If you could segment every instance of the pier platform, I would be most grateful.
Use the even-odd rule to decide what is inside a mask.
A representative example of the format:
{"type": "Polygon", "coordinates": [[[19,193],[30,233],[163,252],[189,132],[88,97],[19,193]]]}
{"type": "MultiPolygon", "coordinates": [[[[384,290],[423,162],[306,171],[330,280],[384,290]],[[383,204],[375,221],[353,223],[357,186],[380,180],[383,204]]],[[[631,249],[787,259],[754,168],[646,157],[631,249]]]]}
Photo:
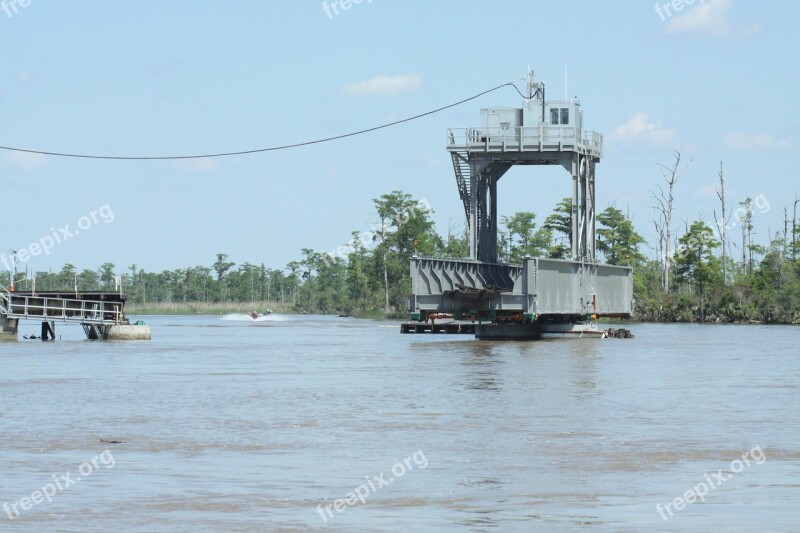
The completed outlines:
{"type": "Polygon", "coordinates": [[[131,325],[124,312],[127,295],[122,292],[28,291],[12,291],[0,285],[0,340],[17,340],[20,320],[41,321],[42,326],[41,341],[56,340],[55,327],[56,322],[78,324],[82,326],[89,340],[150,340],[149,327],[141,324],[131,325]]]}

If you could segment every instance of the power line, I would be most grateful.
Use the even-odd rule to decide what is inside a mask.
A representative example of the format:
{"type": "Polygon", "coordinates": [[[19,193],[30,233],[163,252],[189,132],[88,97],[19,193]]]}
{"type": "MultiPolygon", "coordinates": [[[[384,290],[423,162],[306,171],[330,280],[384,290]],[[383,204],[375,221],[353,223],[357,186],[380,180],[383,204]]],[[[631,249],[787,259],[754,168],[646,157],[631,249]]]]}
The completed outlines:
{"type": "Polygon", "coordinates": [[[292,144],[263,148],[247,150],[194,155],[158,156],[120,156],[72,153],[27,149],[5,146],[0,146],[0,149],[8,151],[68,158],[112,160],[173,160],[211,158],[246,155],[294,148],[328,142],[355,136],[379,130],[428,116],[473,100],[507,86],[513,87],[519,92],[514,82],[508,82],[465,99],[430,111],[370,128],[326,138],[292,144]]]}

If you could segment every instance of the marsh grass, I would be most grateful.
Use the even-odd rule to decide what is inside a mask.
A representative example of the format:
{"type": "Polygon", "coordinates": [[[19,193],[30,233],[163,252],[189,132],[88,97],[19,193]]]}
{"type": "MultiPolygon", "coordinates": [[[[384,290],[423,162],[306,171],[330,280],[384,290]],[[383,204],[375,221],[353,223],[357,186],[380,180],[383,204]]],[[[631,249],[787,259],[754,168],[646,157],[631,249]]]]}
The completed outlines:
{"type": "Polygon", "coordinates": [[[289,314],[293,313],[288,306],[284,306],[278,303],[270,302],[248,302],[244,303],[230,302],[159,302],[155,303],[139,304],[130,303],[126,304],[125,311],[127,315],[223,315],[235,313],[248,313],[255,311],[260,314],[269,309],[278,314],[289,314]]]}

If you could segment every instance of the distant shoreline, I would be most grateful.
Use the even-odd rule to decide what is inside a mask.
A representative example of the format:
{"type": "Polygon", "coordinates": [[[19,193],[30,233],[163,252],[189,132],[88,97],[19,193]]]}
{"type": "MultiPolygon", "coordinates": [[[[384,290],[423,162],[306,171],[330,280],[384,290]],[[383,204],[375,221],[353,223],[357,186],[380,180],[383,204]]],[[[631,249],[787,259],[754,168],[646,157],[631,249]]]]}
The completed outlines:
{"type": "Polygon", "coordinates": [[[387,314],[381,310],[360,311],[351,313],[335,311],[328,313],[305,313],[290,306],[275,302],[182,302],[160,302],[149,304],[126,304],[125,313],[129,316],[177,316],[181,315],[192,316],[216,316],[239,313],[248,314],[254,311],[259,314],[264,314],[269,308],[274,314],[291,315],[319,314],[331,316],[339,316],[343,314],[357,318],[384,320],[394,320],[407,318],[407,313],[391,313],[387,314]]]}
{"type": "MultiPolygon", "coordinates": [[[[232,302],[175,302],[167,303],[162,302],[150,304],[127,304],[125,311],[128,316],[204,316],[218,316],[237,313],[248,314],[254,311],[262,315],[268,309],[277,314],[302,316],[306,314],[317,314],[331,316],[340,316],[345,313],[348,317],[367,319],[382,320],[408,320],[407,314],[395,312],[387,314],[381,310],[372,310],[349,313],[334,312],[326,313],[304,313],[289,306],[274,302],[250,302],[246,303],[232,302]]],[[[630,320],[608,319],[599,322],[613,324],[692,324],[715,325],[800,325],[798,322],[766,322],[750,320],[746,321],[707,321],[655,320],[639,320],[635,319],[630,320]]]]}
{"type": "Polygon", "coordinates": [[[222,315],[237,313],[250,313],[254,311],[260,314],[264,313],[269,309],[278,314],[297,314],[287,306],[273,302],[249,302],[245,303],[231,302],[160,302],[156,303],[137,304],[127,303],[125,307],[125,314],[130,315],[222,315]]]}

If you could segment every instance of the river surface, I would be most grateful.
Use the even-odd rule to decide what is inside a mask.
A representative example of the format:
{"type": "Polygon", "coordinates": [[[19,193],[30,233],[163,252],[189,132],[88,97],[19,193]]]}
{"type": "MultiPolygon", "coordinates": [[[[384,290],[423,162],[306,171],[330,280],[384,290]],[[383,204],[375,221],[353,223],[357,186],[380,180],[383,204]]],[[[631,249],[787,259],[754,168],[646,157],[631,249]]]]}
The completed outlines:
{"type": "MultiPolygon", "coordinates": [[[[400,335],[399,323],[314,316],[286,316],[258,322],[207,317],[150,317],[152,343],[108,343],[84,341],[79,326],[57,325],[58,342],[24,341],[0,344],[0,503],[0,531],[442,531],[632,531],[667,530],[800,531],[800,327],[659,325],[632,325],[636,339],[579,339],[497,343],[473,340],[470,336],[400,335]]],[[[39,333],[36,323],[23,323],[19,334],[39,333]]]]}

